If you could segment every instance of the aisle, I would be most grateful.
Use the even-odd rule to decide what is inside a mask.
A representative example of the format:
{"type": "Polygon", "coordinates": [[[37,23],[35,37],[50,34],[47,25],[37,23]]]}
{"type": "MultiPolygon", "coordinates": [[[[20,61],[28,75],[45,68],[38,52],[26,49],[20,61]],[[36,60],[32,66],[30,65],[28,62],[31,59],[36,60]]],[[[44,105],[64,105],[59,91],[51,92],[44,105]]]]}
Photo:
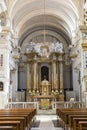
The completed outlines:
{"type": "Polygon", "coordinates": [[[64,130],[59,126],[57,126],[57,119],[56,115],[38,115],[36,118],[35,124],[34,125],[32,129],[30,130],[64,130]]]}

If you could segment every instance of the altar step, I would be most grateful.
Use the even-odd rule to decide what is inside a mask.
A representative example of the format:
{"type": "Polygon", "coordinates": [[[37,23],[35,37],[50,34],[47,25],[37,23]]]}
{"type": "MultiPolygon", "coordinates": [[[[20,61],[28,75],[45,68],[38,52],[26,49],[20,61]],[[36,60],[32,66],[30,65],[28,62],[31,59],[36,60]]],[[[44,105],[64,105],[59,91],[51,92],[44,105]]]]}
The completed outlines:
{"type": "Polygon", "coordinates": [[[39,109],[38,111],[37,109],[37,114],[40,115],[56,115],[56,110],[48,109],[47,110],[39,109]]]}

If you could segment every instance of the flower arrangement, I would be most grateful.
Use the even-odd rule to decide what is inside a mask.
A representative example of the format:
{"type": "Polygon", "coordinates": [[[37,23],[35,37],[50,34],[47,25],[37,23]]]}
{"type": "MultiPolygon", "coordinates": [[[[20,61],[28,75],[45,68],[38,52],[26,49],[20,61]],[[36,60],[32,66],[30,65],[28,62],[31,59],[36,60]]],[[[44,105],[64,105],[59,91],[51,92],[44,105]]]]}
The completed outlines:
{"type": "Polygon", "coordinates": [[[56,91],[52,91],[53,94],[56,98],[59,94],[58,90],[54,90],[56,91]]]}
{"type": "Polygon", "coordinates": [[[32,96],[35,96],[35,91],[34,89],[31,93],[32,96]]]}

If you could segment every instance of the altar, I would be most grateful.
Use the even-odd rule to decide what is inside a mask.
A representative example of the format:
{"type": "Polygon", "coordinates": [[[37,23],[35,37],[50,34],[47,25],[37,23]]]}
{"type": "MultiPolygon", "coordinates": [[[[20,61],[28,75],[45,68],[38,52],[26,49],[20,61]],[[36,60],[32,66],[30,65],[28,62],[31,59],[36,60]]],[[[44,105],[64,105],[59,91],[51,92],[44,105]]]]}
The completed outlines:
{"type": "Polygon", "coordinates": [[[44,95],[38,95],[33,97],[38,103],[39,101],[39,109],[51,109],[52,107],[52,102],[58,99],[53,95],[46,95],[48,96],[44,95]]]}
{"type": "MultiPolygon", "coordinates": [[[[51,102],[55,100],[59,101],[64,100],[64,96],[63,79],[63,58],[64,52],[59,50],[53,49],[55,50],[51,52],[47,58],[46,56],[48,55],[43,55],[43,53],[40,56],[39,53],[34,50],[26,53],[25,54],[27,57],[27,83],[26,100],[27,102],[32,101],[38,101],[39,103],[40,108],[42,108],[42,110],[47,103],[48,108],[52,107],[51,102]]],[[[44,46],[43,49],[41,44],[41,52],[45,52],[44,51],[44,46]]],[[[50,47],[46,45],[48,49],[47,53],[48,51],[52,49],[50,47]]],[[[58,45],[60,44],[56,43],[56,47],[60,46],[58,45]]]]}
{"type": "Polygon", "coordinates": [[[30,101],[35,101],[39,103],[39,109],[51,109],[52,107],[52,103],[53,101],[57,101],[58,99],[59,98],[55,96],[52,92],[52,90],[50,82],[47,80],[45,76],[44,75],[44,80],[41,81],[40,85],[40,89],[38,93],[37,94],[34,90],[32,93],[30,93],[29,97],[27,96],[29,100],[28,99],[28,103],[30,101]]]}

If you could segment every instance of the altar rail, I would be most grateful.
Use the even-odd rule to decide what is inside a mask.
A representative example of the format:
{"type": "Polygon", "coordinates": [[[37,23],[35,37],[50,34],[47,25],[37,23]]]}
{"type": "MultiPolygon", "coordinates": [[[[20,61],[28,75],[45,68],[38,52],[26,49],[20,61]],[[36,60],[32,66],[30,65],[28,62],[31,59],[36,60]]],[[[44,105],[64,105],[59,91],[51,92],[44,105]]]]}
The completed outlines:
{"type": "Polygon", "coordinates": [[[9,109],[14,108],[34,108],[38,109],[39,105],[38,106],[38,102],[9,102],[7,106],[7,108],[11,108],[9,109]]]}
{"type": "MultiPolygon", "coordinates": [[[[53,111],[54,110],[56,110],[56,108],[81,108],[86,107],[80,102],[75,102],[77,101],[73,102],[69,102],[59,101],[55,102],[57,101],[52,101],[51,103],[53,111]]],[[[7,106],[5,107],[8,108],[34,108],[39,109],[39,102],[9,102],[7,106]]]]}
{"type": "Polygon", "coordinates": [[[82,103],[80,102],[75,102],[77,101],[71,102],[58,101],[56,102],[57,101],[52,101],[52,109],[55,110],[57,108],[83,108],[84,107],[82,103]]]}

